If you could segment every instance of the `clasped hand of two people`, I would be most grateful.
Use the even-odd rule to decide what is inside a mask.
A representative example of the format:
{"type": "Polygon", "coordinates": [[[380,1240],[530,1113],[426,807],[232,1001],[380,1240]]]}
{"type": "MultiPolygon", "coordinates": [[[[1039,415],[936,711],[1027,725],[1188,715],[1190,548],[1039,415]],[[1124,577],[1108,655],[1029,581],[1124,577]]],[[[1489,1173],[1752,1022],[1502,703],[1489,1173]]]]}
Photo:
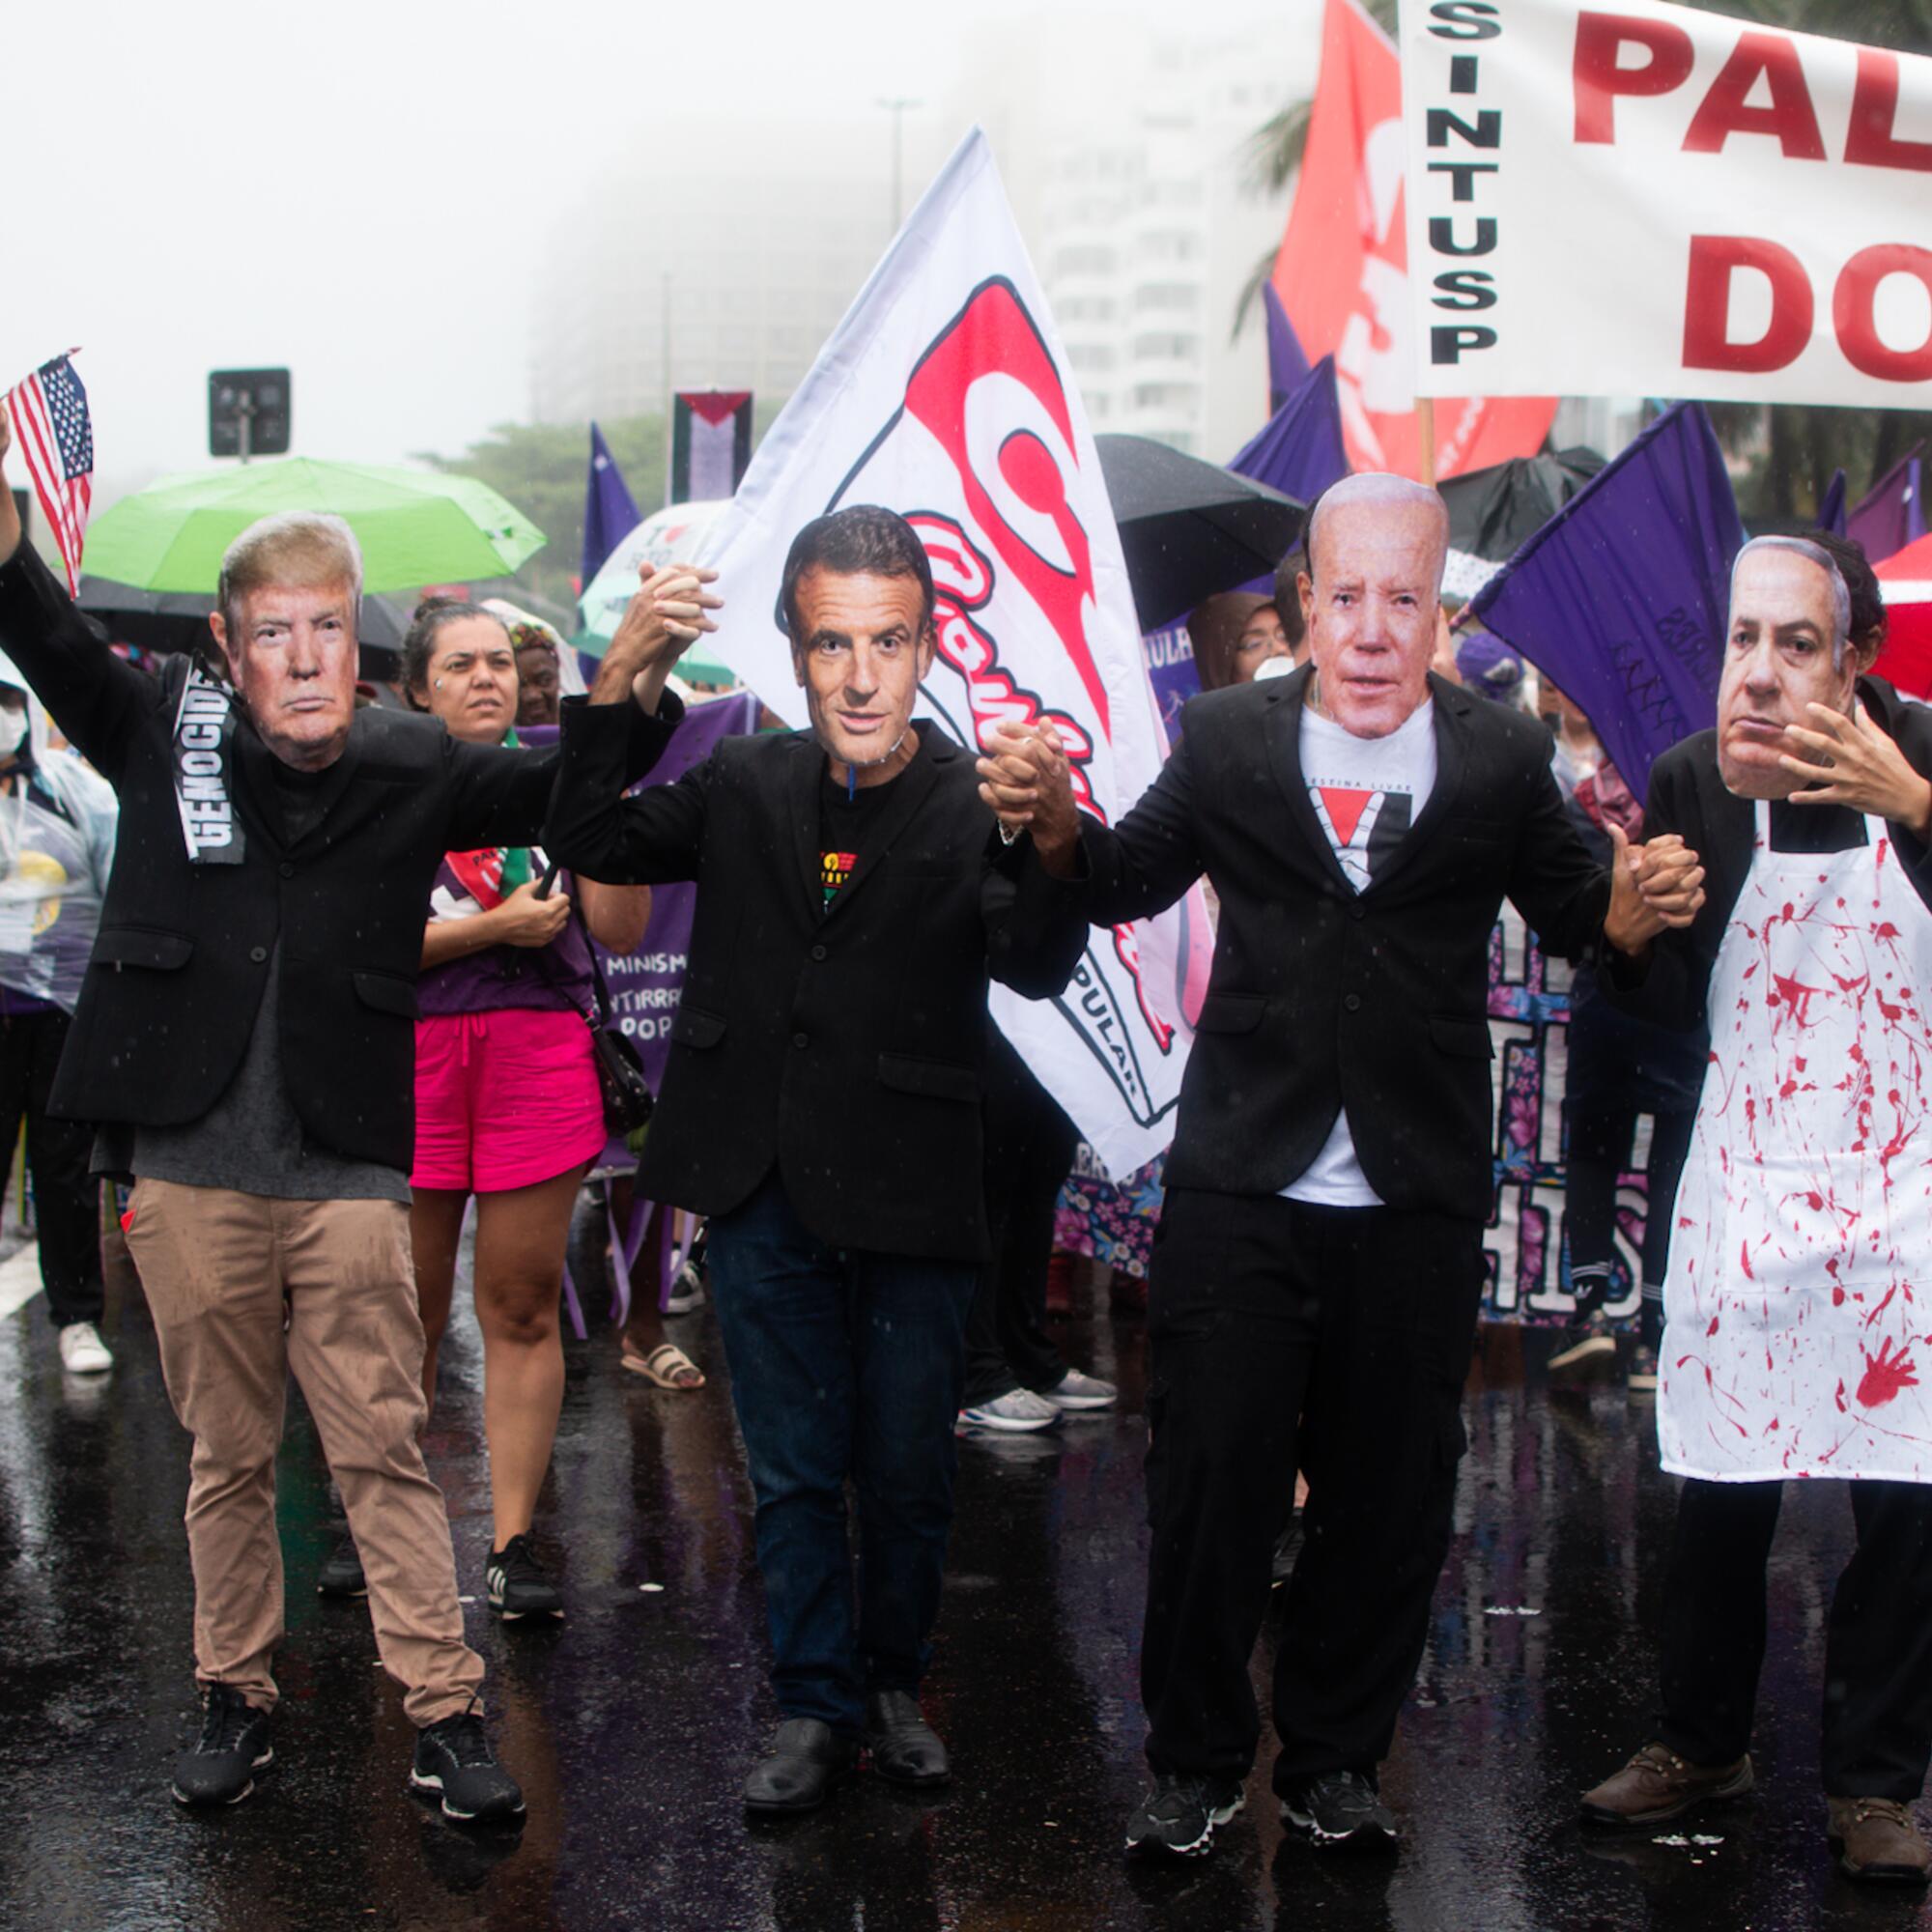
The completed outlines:
{"type": "MultiPolygon", "coordinates": [[[[1002,725],[978,762],[981,799],[994,810],[1008,836],[1030,830],[1044,867],[1062,877],[1071,874],[1079,829],[1064,738],[1049,721],[1032,726],[1002,725]]],[[[1690,925],[1704,902],[1704,870],[1697,855],[1674,833],[1634,846],[1613,826],[1611,835],[1615,849],[1611,904],[1605,928],[1611,945],[1638,955],[1661,931],[1690,925]]]]}

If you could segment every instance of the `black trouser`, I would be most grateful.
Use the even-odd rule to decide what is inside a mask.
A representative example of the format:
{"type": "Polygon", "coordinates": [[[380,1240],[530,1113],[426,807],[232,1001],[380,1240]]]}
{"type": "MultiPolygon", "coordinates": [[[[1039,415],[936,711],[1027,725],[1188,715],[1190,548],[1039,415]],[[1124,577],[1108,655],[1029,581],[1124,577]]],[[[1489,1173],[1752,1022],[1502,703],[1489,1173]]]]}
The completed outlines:
{"type": "Polygon", "coordinates": [[[1057,1202],[1078,1146],[1077,1127],[1000,1037],[991,1046],[984,1121],[984,1171],[991,1257],[982,1271],[967,1325],[966,1407],[988,1403],[1021,1386],[1040,1393],[1060,1382],[1066,1366],[1044,1331],[1045,1295],[1057,1202]]]}
{"type": "MultiPolygon", "coordinates": [[[[1569,1125],[1567,1192],[1570,1251],[1573,1267],[1607,1266],[1613,1261],[1617,1177],[1628,1166],[1640,1109],[1627,1103],[1573,1104],[1569,1125]]],[[[1654,1113],[1646,1174],[1647,1197],[1641,1261],[1643,1282],[1662,1284],[1667,1266],[1673,1207],[1678,1180],[1689,1150],[1696,1110],[1694,1106],[1654,1113]]]]}
{"type": "Polygon", "coordinates": [[[100,1320],[104,1305],[98,1183],[89,1176],[94,1128],[49,1117],[46,1108],[70,1022],[67,1013],[51,1008],[43,1011],[0,1015],[0,1144],[10,1161],[24,1117],[39,1241],[39,1259],[49,1316],[56,1327],[100,1320]]]}
{"type": "Polygon", "coordinates": [[[1338,1769],[1371,1774],[1385,1755],[1423,1650],[1431,1597],[1448,1548],[1457,1464],[1465,1443],[1460,1409],[1482,1289],[1480,1227],[1437,1214],[1313,1207],[1281,1199],[1170,1190],[1156,1238],[1150,1285],[1149,1501],[1152,1537],[1141,1676],[1155,1771],[1243,1777],[1252,1764],[1260,1730],[1248,1662],[1270,1593],[1271,1549],[1297,1463],[1310,1479],[1305,1540],[1290,1588],[1275,1669],[1276,1791],[1338,1769]]]}
{"type": "MultiPolygon", "coordinates": [[[[1847,1483],[1859,1542],[1834,1589],[1827,1628],[1821,1765],[1827,1795],[1918,1801],[1932,1753],[1932,1485],[1861,1479],[1847,1483]]],[[[1683,1757],[1699,1765],[1727,1764],[1748,1749],[1756,1689],[1766,1644],[1766,1567],[1782,1498],[1782,1482],[1719,1483],[1690,1479],[1682,1491],[1663,1605],[1661,1663],[1663,1712],[1656,1735],[1683,1757]]]]}

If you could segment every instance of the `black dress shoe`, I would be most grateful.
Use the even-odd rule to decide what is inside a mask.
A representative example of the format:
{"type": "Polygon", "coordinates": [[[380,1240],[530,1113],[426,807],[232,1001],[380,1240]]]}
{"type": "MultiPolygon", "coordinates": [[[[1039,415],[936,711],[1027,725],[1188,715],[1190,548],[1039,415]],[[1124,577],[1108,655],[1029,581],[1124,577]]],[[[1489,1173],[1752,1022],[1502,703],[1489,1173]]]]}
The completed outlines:
{"type": "Polygon", "coordinates": [[[867,1698],[865,1739],[875,1773],[891,1781],[911,1786],[931,1786],[951,1781],[950,1760],[945,1745],[924,1719],[915,1695],[900,1690],[874,1692],[867,1698]]]}
{"type": "Polygon", "coordinates": [[[823,1804],[834,1787],[856,1768],[859,1751],[858,1740],[838,1734],[821,1720],[790,1718],[780,1724],[770,1754],[752,1769],[744,1787],[744,1806],[752,1812],[777,1814],[811,1811],[823,1804]]]}

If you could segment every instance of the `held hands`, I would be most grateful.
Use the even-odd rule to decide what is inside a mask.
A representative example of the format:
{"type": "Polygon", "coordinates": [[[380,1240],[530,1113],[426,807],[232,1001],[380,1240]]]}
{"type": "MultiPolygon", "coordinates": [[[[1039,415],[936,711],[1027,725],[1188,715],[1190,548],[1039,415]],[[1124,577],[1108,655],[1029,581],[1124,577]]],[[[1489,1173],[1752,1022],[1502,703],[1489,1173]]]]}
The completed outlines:
{"type": "Polygon", "coordinates": [[[590,695],[592,702],[620,702],[629,694],[648,712],[654,712],[667,680],[680,656],[703,634],[718,628],[708,613],[723,608],[723,600],[706,589],[716,579],[717,572],[674,562],[656,569],[647,562],[639,565],[639,588],[630,601],[612,638],[590,695]]]}
{"type": "Polygon", "coordinates": [[[1030,829],[1042,867],[1055,877],[1071,877],[1080,835],[1065,744],[1052,723],[1031,727],[1006,724],[996,729],[985,754],[977,761],[980,798],[994,810],[1009,840],[1030,829]]]}
{"type": "Polygon", "coordinates": [[[1816,728],[1788,725],[1785,734],[1814,754],[1815,763],[1785,753],[1778,762],[1812,788],[1792,793],[1793,804],[1836,804],[1902,825],[1923,839],[1932,824],[1932,783],[1914,770],[1893,740],[1871,723],[1861,703],[1850,717],[1815,701],[1807,706],[1816,728]]]}
{"type": "Polygon", "coordinates": [[[540,948],[553,942],[561,932],[569,917],[571,901],[565,894],[554,892],[548,897],[538,897],[538,881],[527,881],[514,890],[488,917],[497,923],[492,942],[526,948],[540,948]]]}
{"type": "Polygon", "coordinates": [[[1634,846],[1614,822],[1608,828],[1613,846],[1611,903],[1604,924],[1607,942],[1625,953],[1640,957],[1657,935],[1665,929],[1689,927],[1705,902],[1704,870],[1697,855],[1675,834],[1663,835],[1634,846]]]}

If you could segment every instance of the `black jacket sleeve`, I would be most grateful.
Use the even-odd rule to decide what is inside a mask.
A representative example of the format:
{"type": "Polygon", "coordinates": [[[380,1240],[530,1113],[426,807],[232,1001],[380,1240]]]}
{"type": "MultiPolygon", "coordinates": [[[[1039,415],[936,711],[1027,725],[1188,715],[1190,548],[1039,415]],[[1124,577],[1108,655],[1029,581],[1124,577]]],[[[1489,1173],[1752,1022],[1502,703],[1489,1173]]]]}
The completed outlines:
{"type": "MultiPolygon", "coordinates": [[[[455,797],[448,849],[461,852],[484,845],[526,844],[541,839],[565,756],[567,734],[557,746],[537,751],[477,746],[450,739],[447,750],[455,797]]],[[[647,773],[662,755],[684,712],[675,695],[667,694],[656,716],[644,714],[634,702],[593,707],[572,702],[563,715],[589,710],[606,715],[601,742],[606,744],[612,799],[647,773]]],[[[546,849],[567,868],[592,878],[602,876],[562,858],[545,838],[546,849]]]]}
{"type": "Polygon", "coordinates": [[[1076,878],[1064,881],[1050,875],[1039,862],[1031,838],[1024,836],[1007,849],[996,832],[989,837],[980,898],[990,977],[1029,999],[1052,998],[1064,990],[1086,947],[1089,933],[1087,903],[1090,887],[1084,856],[1076,878]]]}
{"type": "Polygon", "coordinates": [[[1590,954],[1600,939],[1610,897],[1611,874],[1593,858],[1565,810],[1561,793],[1546,763],[1538,774],[1507,889],[1508,895],[1547,951],[1576,960],[1590,954]]]}
{"type": "MultiPolygon", "coordinates": [[[[1915,770],[1922,776],[1932,777],[1932,706],[1905,701],[1886,681],[1869,678],[1861,680],[1860,693],[1868,716],[1893,739],[1915,770]]],[[[1906,827],[1891,825],[1894,848],[1921,899],[1932,908],[1932,845],[1906,827]]]]}
{"type": "Polygon", "coordinates": [[[1106,828],[1087,814],[1082,814],[1082,844],[1091,881],[1088,891],[1088,916],[1094,924],[1110,926],[1155,915],[1178,901],[1205,869],[1197,838],[1188,734],[1184,732],[1155,781],[1114,828],[1106,828]]]}
{"type": "Polygon", "coordinates": [[[0,571],[0,642],[71,744],[111,782],[119,786],[128,744],[162,702],[159,684],[115,655],[103,629],[80,612],[30,545],[24,541],[0,571]]]}
{"type": "Polygon", "coordinates": [[[1610,1002],[1621,1009],[1676,1031],[1695,1031],[1704,1025],[1710,979],[1743,875],[1729,856],[1706,851],[1707,829],[1697,797],[1693,769],[1680,746],[1654,765],[1643,819],[1645,839],[1675,833],[1704,860],[1707,900],[1690,927],[1669,929],[1658,935],[1640,960],[1605,947],[1600,984],[1610,1002]]]}
{"type": "MultiPolygon", "coordinates": [[[[635,704],[602,705],[568,700],[561,710],[560,756],[543,842],[551,857],[579,876],[611,884],[658,884],[696,877],[706,816],[705,800],[718,753],[669,784],[650,786],[634,796],[624,795],[638,774],[625,775],[625,750],[633,730],[622,714],[643,717],[635,704]]],[[[683,716],[682,703],[667,692],[656,716],[663,741],[649,762],[654,763],[683,716]]]]}

